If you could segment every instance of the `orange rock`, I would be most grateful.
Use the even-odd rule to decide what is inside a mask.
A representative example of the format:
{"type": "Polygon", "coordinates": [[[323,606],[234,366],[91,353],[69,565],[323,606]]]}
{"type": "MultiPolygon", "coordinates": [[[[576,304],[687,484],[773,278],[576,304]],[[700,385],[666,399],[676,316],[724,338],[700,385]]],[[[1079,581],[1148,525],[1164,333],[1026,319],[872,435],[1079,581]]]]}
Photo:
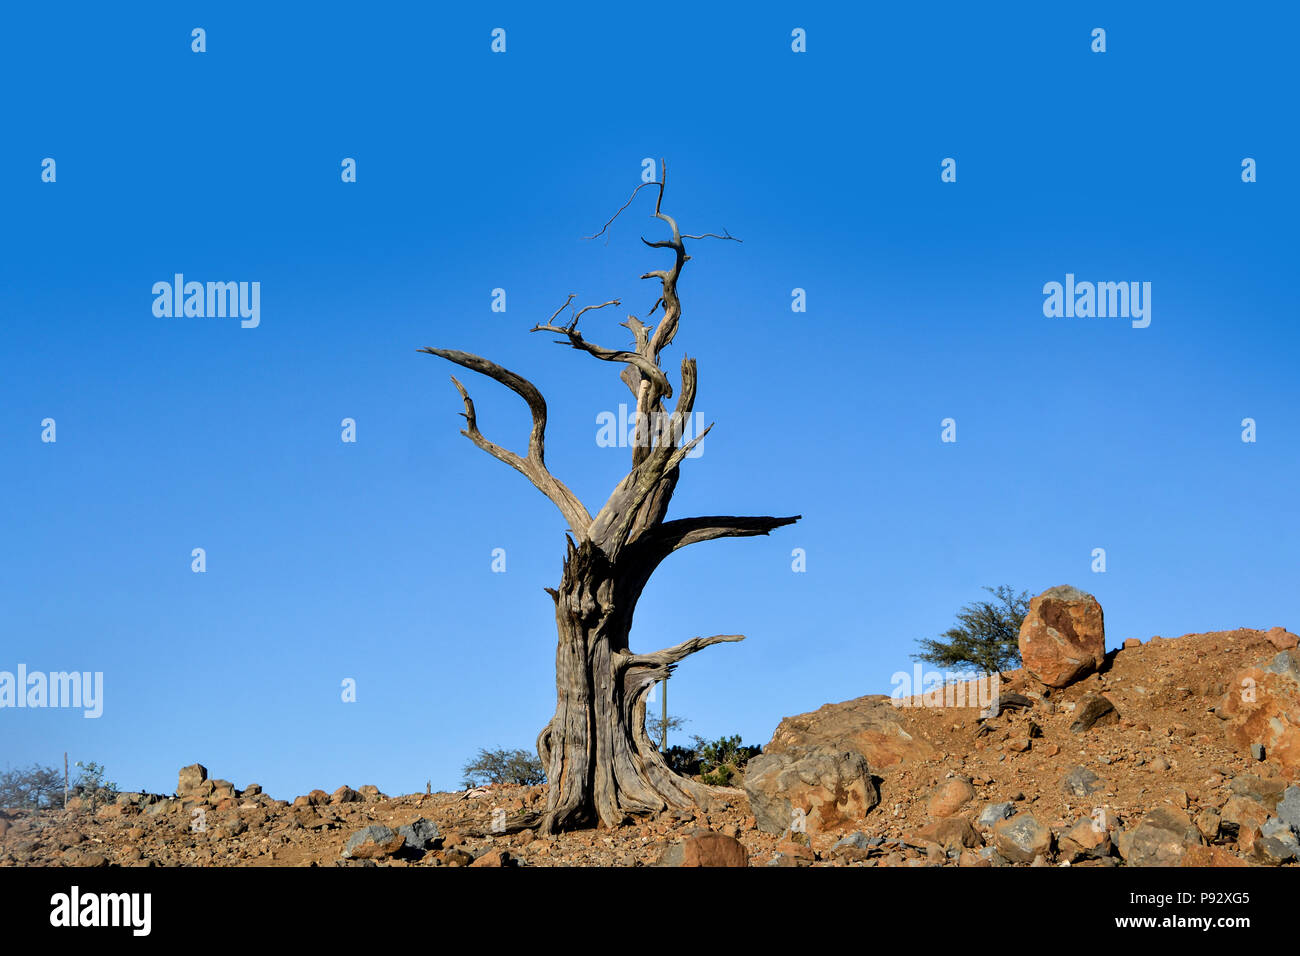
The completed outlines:
{"type": "Polygon", "coordinates": [[[1300,772],[1300,650],[1283,650],[1264,666],[1246,667],[1237,672],[1215,711],[1228,721],[1224,735],[1234,747],[1249,753],[1253,745],[1262,745],[1265,759],[1289,773],[1300,772]]]}
{"type": "Polygon", "coordinates": [[[1024,668],[1040,682],[1051,687],[1064,687],[1098,669],[1105,661],[1105,643],[1103,611],[1095,597],[1070,586],[1058,586],[1047,590],[1033,599],[1020,629],[1019,648],[1024,668]]]}
{"type": "Polygon", "coordinates": [[[935,756],[938,750],[926,739],[902,727],[907,708],[895,707],[888,696],[874,695],[838,703],[828,704],[813,712],[784,718],[777,727],[770,742],[764,748],[764,754],[778,753],[798,747],[813,746],[834,749],[852,749],[864,756],[874,771],[912,763],[935,756]]]}
{"type": "Polygon", "coordinates": [[[1280,650],[1287,650],[1295,648],[1300,644],[1300,639],[1294,634],[1280,627],[1273,627],[1265,635],[1266,639],[1276,648],[1280,650]]]}
{"type": "Polygon", "coordinates": [[[983,845],[983,840],[973,828],[969,820],[962,816],[949,816],[922,827],[912,838],[904,841],[912,845],[936,844],[945,849],[977,847],[983,845]]]}
{"type": "Polygon", "coordinates": [[[936,789],[928,804],[929,815],[935,819],[950,817],[975,796],[975,792],[970,780],[961,776],[943,781],[936,789]]]}

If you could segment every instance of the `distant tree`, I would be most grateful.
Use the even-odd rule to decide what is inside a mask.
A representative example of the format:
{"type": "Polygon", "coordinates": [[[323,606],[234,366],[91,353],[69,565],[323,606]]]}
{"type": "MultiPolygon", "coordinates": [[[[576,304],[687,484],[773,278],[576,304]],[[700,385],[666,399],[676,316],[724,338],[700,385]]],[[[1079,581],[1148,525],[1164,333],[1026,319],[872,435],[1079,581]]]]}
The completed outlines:
{"type": "Polygon", "coordinates": [[[536,755],[521,749],[511,750],[501,749],[493,750],[481,749],[476,758],[468,762],[463,769],[464,778],[463,784],[466,789],[483,785],[503,783],[530,786],[544,783],[546,779],[544,768],[536,755]]]}
{"type": "Polygon", "coordinates": [[[54,806],[63,788],[62,774],[55,767],[43,767],[37,764],[25,769],[6,769],[0,773],[0,807],[8,807],[32,809],[54,806]]]}
{"type": "Polygon", "coordinates": [[[103,766],[93,761],[84,762],[78,761],[74,764],[80,771],[72,787],[74,794],[90,801],[92,808],[100,804],[109,802],[115,798],[119,791],[116,783],[104,780],[105,770],[103,766]]]}
{"type": "Polygon", "coordinates": [[[688,719],[669,714],[666,719],[662,715],[654,717],[647,716],[646,724],[647,730],[651,737],[652,742],[659,743],[665,739],[665,733],[681,729],[688,719]]]}
{"type": "Polygon", "coordinates": [[[998,672],[1020,664],[1018,642],[1019,630],[1029,608],[1030,595],[1026,590],[1018,594],[1011,587],[1003,585],[996,588],[985,587],[995,600],[979,600],[964,607],[957,613],[957,624],[946,631],[939,639],[920,639],[921,652],[913,655],[913,659],[943,667],[974,669],[986,674],[998,672]]]}

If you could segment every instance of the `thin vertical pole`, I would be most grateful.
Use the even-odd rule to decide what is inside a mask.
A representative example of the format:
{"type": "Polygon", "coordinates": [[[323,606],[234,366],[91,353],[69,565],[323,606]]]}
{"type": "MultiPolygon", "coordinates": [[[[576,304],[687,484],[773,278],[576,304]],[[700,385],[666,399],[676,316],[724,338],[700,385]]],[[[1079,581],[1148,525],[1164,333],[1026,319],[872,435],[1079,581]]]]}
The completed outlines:
{"type": "Polygon", "coordinates": [[[667,677],[661,681],[662,693],[662,725],[661,752],[666,753],[667,749],[668,723],[667,696],[666,688],[667,686],[667,677]]]}

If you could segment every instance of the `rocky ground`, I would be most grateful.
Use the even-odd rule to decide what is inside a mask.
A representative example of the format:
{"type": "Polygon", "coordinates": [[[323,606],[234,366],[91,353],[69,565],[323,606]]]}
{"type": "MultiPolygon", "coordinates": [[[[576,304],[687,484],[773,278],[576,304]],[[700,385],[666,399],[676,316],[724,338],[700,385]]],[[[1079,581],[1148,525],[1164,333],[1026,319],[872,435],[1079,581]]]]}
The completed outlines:
{"type": "Polygon", "coordinates": [[[141,866],[638,866],[649,865],[914,866],[1086,865],[1300,865],[1300,753],[1292,749],[1300,730],[1300,655],[1289,632],[1242,629],[1126,643],[1096,670],[1051,688],[1024,669],[1004,675],[996,717],[970,706],[893,706],[887,696],[864,697],[784,720],[742,788],[715,788],[710,807],[662,814],[627,826],[544,836],[535,827],[546,788],[498,785],[466,792],[386,796],[373,787],[312,792],[289,801],[273,799],[253,783],[240,790],[196,765],[181,770],[177,795],[121,794],[112,805],[36,811],[0,810],[0,865],[141,866]]]}

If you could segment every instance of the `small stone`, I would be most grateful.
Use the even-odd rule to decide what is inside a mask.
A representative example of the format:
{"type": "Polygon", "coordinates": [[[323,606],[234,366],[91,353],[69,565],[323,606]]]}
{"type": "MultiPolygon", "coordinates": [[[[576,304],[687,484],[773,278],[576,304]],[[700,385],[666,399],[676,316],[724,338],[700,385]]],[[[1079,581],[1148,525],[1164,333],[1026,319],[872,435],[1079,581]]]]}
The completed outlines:
{"type": "Polygon", "coordinates": [[[999,821],[1011,817],[1014,812],[1014,804],[1008,800],[1004,802],[988,803],[980,813],[976,821],[979,826],[986,828],[991,828],[999,821]]]}
{"type": "Polygon", "coordinates": [[[1099,859],[1111,854],[1111,839],[1106,827],[1090,816],[1080,818],[1059,842],[1060,854],[1071,863],[1086,859],[1099,859]]]}
{"type": "Polygon", "coordinates": [[[1097,725],[1104,725],[1118,723],[1119,714],[1113,703],[1103,695],[1088,692],[1080,701],[1074,713],[1075,719],[1069,728],[1072,733],[1084,733],[1097,725]]]}
{"type": "Polygon", "coordinates": [[[976,795],[971,781],[967,778],[955,777],[945,781],[937,787],[928,804],[930,817],[937,819],[951,816],[976,795]]]}
{"type": "Polygon", "coordinates": [[[1107,789],[1107,782],[1083,766],[1075,766],[1064,775],[1061,781],[1061,785],[1065,792],[1079,798],[1084,798],[1092,794],[1107,789]]]}
{"type": "Polygon", "coordinates": [[[1208,807],[1197,815],[1194,822],[1204,838],[1208,841],[1216,840],[1220,831],[1220,816],[1217,810],[1208,807]]]}

